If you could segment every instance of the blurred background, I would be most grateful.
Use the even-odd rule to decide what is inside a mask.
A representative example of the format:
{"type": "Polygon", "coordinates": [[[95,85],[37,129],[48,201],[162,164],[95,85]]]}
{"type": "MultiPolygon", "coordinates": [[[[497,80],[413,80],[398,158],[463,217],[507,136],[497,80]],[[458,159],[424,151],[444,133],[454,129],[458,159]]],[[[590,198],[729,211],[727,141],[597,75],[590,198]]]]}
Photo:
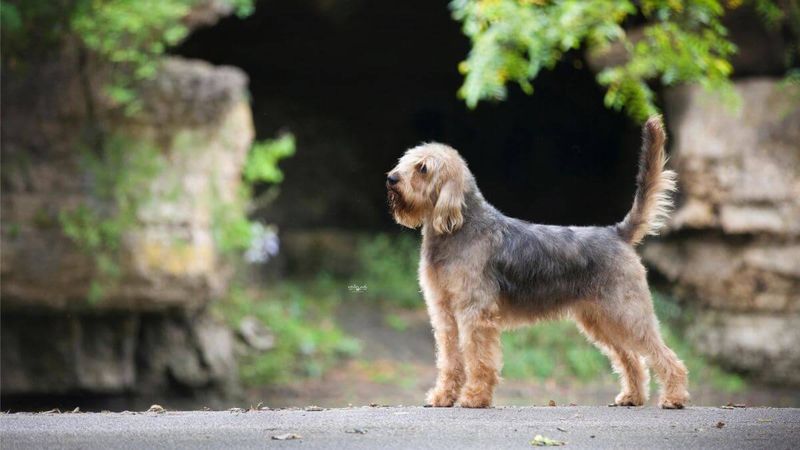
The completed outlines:
{"type": "MultiPolygon", "coordinates": [[[[605,225],[620,221],[631,205],[639,146],[639,125],[649,114],[663,112],[670,137],[671,165],[679,174],[678,206],[666,233],[641,247],[665,338],[688,365],[694,404],[800,406],[800,5],[794,0],[467,0],[441,1],[293,0],[0,0],[2,36],[2,270],[0,402],[3,410],[142,410],[155,403],[170,409],[203,408],[420,404],[435,375],[433,339],[416,279],[419,234],[395,225],[387,211],[383,178],[405,149],[424,141],[443,141],[462,151],[487,199],[507,215],[548,224],[605,225]]],[[[553,322],[503,335],[504,377],[495,401],[497,405],[608,404],[618,388],[608,363],[569,322],[553,322]]]]}

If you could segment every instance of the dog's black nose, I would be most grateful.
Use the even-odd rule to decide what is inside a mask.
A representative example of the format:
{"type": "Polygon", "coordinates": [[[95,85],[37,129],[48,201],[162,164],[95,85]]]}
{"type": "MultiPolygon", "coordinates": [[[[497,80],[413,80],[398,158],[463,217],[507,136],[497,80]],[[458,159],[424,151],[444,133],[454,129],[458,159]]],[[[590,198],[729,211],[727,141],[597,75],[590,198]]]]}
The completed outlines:
{"type": "Polygon", "coordinates": [[[396,184],[399,180],[399,177],[395,174],[389,174],[387,177],[387,183],[392,186],[396,184]]]}

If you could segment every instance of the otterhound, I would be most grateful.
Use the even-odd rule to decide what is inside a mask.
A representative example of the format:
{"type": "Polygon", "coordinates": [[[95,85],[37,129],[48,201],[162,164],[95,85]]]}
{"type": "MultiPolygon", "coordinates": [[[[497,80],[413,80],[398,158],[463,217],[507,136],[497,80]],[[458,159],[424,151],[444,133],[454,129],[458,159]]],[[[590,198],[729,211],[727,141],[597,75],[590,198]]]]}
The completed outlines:
{"type": "Polygon", "coordinates": [[[490,407],[501,366],[500,329],[570,315],[586,336],[608,356],[621,380],[622,389],[614,404],[641,406],[649,397],[647,362],[653,368],[662,388],[659,403],[662,408],[682,408],[688,399],[686,367],[662,340],[653,307],[644,268],[633,248],[648,234],[655,234],[668,214],[671,204],[669,193],[675,189],[675,173],[665,169],[665,136],[660,117],[653,117],[645,124],[636,191],[632,209],[618,225],[600,227],[555,226],[534,224],[505,216],[484,199],[468,167],[457,151],[443,144],[424,144],[407,151],[387,177],[388,197],[394,220],[409,228],[421,227],[423,235],[419,279],[436,338],[438,376],[435,387],[428,393],[427,404],[448,408],[457,402],[463,407],[490,407]]]}

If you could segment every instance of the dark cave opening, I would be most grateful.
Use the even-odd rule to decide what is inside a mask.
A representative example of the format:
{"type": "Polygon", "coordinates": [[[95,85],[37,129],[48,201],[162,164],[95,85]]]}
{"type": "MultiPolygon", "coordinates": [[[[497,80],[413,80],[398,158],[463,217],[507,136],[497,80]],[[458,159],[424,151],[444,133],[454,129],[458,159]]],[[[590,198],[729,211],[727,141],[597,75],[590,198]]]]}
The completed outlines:
{"type": "Polygon", "coordinates": [[[280,130],[290,130],[297,138],[298,154],[280,164],[286,175],[279,198],[264,218],[284,228],[390,229],[395,227],[385,209],[384,175],[405,149],[425,141],[441,141],[456,147],[469,163],[486,198],[506,214],[535,222],[559,224],[610,224],[622,219],[632,200],[639,140],[637,127],[626,116],[603,107],[603,92],[578,54],[570,54],[554,70],[542,72],[535,82],[535,93],[531,97],[512,87],[507,101],[481,104],[472,111],[455,95],[463,79],[456,66],[469,52],[469,42],[451,16],[446,2],[416,0],[375,4],[362,1],[329,2],[311,1],[261,1],[250,18],[229,17],[208,28],[198,30],[174,52],[179,55],[242,68],[249,76],[257,139],[273,138],[280,130]]]}

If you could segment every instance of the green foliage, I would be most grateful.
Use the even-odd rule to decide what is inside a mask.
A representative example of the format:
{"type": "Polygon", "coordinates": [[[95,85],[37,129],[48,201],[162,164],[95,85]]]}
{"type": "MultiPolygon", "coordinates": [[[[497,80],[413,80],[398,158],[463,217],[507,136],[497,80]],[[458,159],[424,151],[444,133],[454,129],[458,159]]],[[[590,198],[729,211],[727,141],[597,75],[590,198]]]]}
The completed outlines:
{"type": "Polygon", "coordinates": [[[186,36],[188,30],[180,21],[189,11],[195,0],[89,0],[80,2],[71,22],[71,27],[82,39],[85,45],[111,63],[129,65],[133,70],[133,76],[138,79],[150,78],[155,75],[157,67],[157,56],[163,53],[166,47],[174,45],[186,36]]]}
{"type": "Polygon", "coordinates": [[[384,317],[385,324],[394,330],[399,332],[406,331],[409,325],[408,321],[400,315],[392,313],[387,313],[384,317]]]}
{"type": "Polygon", "coordinates": [[[237,194],[233,199],[226,201],[216,196],[212,202],[212,232],[216,248],[224,255],[232,256],[237,255],[248,248],[253,239],[253,224],[248,217],[247,210],[251,190],[246,186],[241,186],[237,194]]]}
{"type": "Polygon", "coordinates": [[[407,308],[416,307],[423,304],[422,296],[417,279],[417,269],[419,261],[419,242],[417,238],[407,234],[393,236],[385,234],[379,234],[374,237],[362,240],[358,248],[358,257],[360,270],[356,278],[360,284],[365,284],[368,288],[366,294],[371,298],[407,308]]]}
{"type": "MultiPolygon", "coordinates": [[[[135,113],[139,108],[133,85],[138,80],[150,79],[155,76],[161,56],[165,50],[181,41],[189,33],[182,20],[199,0],[81,0],[71,20],[71,27],[87,47],[112,65],[112,79],[107,89],[107,94],[111,100],[125,107],[128,113],[135,113]]],[[[240,12],[252,11],[252,3],[242,0],[236,0],[240,12]]]]}
{"type": "Polygon", "coordinates": [[[119,135],[115,135],[106,140],[105,146],[100,154],[84,151],[82,161],[84,171],[89,177],[89,200],[71,209],[62,210],[59,217],[64,234],[74,241],[82,251],[94,259],[94,275],[89,292],[89,301],[93,303],[102,299],[107,289],[114,286],[120,277],[119,260],[123,234],[138,223],[137,212],[140,206],[150,199],[150,182],[161,170],[165,163],[163,156],[151,145],[119,135]]]}
{"type": "Polygon", "coordinates": [[[75,5],[71,2],[44,0],[1,0],[0,5],[0,28],[3,62],[24,59],[45,49],[50,48],[70,33],[67,18],[72,15],[75,5]]]}
{"type": "Polygon", "coordinates": [[[0,24],[4,28],[8,28],[12,32],[16,32],[22,28],[22,19],[19,11],[16,6],[5,1],[0,1],[0,24]]]}
{"type": "Polygon", "coordinates": [[[253,198],[253,186],[257,183],[280,183],[283,179],[283,173],[278,166],[280,161],[295,154],[295,140],[292,134],[286,134],[276,139],[257,141],[252,146],[243,169],[243,177],[245,182],[240,188],[238,194],[234,199],[226,201],[217,197],[212,203],[212,230],[217,247],[223,254],[234,255],[246,250],[252,243],[256,233],[261,227],[248,218],[248,210],[253,198]]]}
{"type": "Polygon", "coordinates": [[[340,358],[357,354],[361,347],[359,341],[345,335],[336,325],[332,318],[337,299],[331,292],[335,292],[330,280],[320,279],[314,282],[301,284],[288,282],[282,283],[266,293],[249,292],[239,288],[233,289],[227,298],[215,304],[215,308],[235,328],[245,316],[253,316],[260,320],[275,336],[275,348],[262,353],[246,355],[240,363],[240,376],[247,385],[258,385],[289,382],[297,376],[319,376],[340,358]]]}
{"type": "MultiPolygon", "coordinates": [[[[155,75],[161,57],[168,48],[178,43],[189,33],[183,19],[192,8],[204,0],[78,0],[63,2],[42,0],[0,1],[3,34],[3,41],[11,40],[10,47],[3,50],[11,50],[15,57],[24,58],[31,46],[40,44],[36,40],[43,39],[50,45],[74,36],[103,61],[109,63],[111,80],[105,90],[108,98],[131,114],[139,110],[134,86],[137,81],[151,78],[155,75]]],[[[253,0],[223,0],[233,7],[237,14],[243,16],[251,14],[254,7],[253,0]]]]}
{"type": "MultiPolygon", "coordinates": [[[[502,338],[504,357],[503,375],[508,378],[529,379],[527,378],[550,379],[578,378],[578,380],[589,381],[609,374],[611,369],[608,360],[581,334],[573,323],[566,321],[546,322],[504,334],[502,338]]],[[[662,321],[661,331],[665,341],[683,360],[689,369],[690,379],[707,381],[716,388],[731,392],[736,392],[745,388],[745,382],[740,376],[726,372],[700,356],[682,336],[681,332],[687,320],[688,313],[667,297],[658,293],[654,293],[654,303],[657,315],[662,321]]]]}
{"type": "Polygon", "coordinates": [[[583,337],[573,323],[565,321],[544,322],[531,327],[504,333],[502,337],[504,356],[503,376],[510,378],[524,379],[535,378],[541,379],[577,377],[582,380],[590,380],[608,373],[610,369],[606,358],[583,337]]]}
{"type": "MultiPolygon", "coordinates": [[[[627,61],[604,69],[597,76],[598,83],[607,88],[605,100],[606,107],[625,111],[630,117],[641,121],[658,110],[649,83],[656,80],[667,86],[682,83],[699,83],[707,89],[718,93],[731,105],[738,103],[729,78],[733,69],[728,58],[736,51],[721,20],[726,10],[722,0],[647,0],[640,2],[624,0],[452,0],[451,7],[455,18],[463,23],[463,31],[472,40],[472,49],[467,59],[458,68],[466,77],[459,94],[471,108],[482,100],[501,100],[507,96],[507,82],[517,83],[525,93],[533,93],[532,81],[542,69],[552,68],[568,52],[585,46],[591,52],[607,49],[612,43],[620,43],[627,53],[627,61]],[[625,21],[639,14],[647,20],[643,36],[636,41],[623,27],[625,21]]],[[[783,13],[772,1],[758,0],[755,7],[770,21],[780,21],[783,13]]],[[[740,2],[730,1],[727,6],[736,7],[740,2]]]]}
{"type": "Polygon", "coordinates": [[[248,155],[247,161],[243,173],[245,181],[249,183],[265,182],[270,183],[280,183],[284,177],[282,172],[278,166],[278,162],[283,159],[293,156],[295,152],[295,140],[293,135],[286,134],[273,140],[258,141],[254,143],[248,155]]]}

